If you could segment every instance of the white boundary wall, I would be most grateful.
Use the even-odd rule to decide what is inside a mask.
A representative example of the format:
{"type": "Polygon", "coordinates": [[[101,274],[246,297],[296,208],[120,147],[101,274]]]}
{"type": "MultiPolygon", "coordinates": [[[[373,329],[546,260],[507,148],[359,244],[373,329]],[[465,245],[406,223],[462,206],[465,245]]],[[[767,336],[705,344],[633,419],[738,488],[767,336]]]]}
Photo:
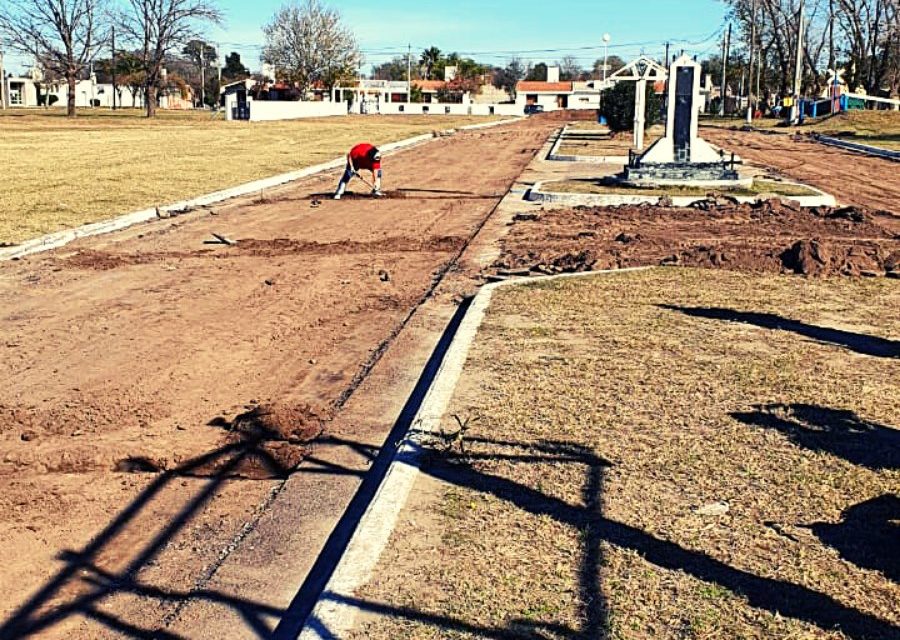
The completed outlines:
{"type": "MultiPolygon", "coordinates": [[[[346,104],[342,103],[315,101],[257,101],[247,98],[250,106],[250,121],[271,121],[348,115],[346,104]]],[[[237,104],[237,97],[233,94],[226,96],[225,109],[226,120],[232,120],[232,110],[237,104]]]]}
{"type": "Polygon", "coordinates": [[[524,112],[521,106],[514,104],[479,104],[473,103],[469,104],[455,103],[381,103],[378,107],[378,113],[385,115],[463,115],[486,116],[492,115],[505,116],[522,116],[524,112]]]}

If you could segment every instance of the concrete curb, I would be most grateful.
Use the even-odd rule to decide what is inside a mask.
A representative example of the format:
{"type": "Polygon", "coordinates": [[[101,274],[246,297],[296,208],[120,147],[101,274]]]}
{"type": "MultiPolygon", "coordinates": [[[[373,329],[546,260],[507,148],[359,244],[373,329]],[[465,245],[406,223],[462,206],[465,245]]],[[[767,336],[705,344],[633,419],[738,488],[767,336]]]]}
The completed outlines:
{"type": "Polygon", "coordinates": [[[855,143],[832,137],[819,134],[813,134],[813,138],[820,143],[871,156],[885,159],[900,162],[900,151],[893,151],[859,143],[855,143]]]}
{"type": "MultiPolygon", "coordinates": [[[[639,205],[643,204],[658,205],[663,196],[643,195],[608,194],[584,194],[543,191],[544,182],[536,182],[529,192],[527,199],[534,202],[575,206],[594,206],[607,207],[625,205],[639,205]]],[[[812,190],[820,194],[815,196],[801,196],[781,197],[781,199],[792,201],[803,207],[829,206],[833,207],[837,205],[834,197],[808,185],[798,185],[812,190]]],[[[676,196],[671,198],[673,207],[688,207],[695,203],[707,200],[706,196],[676,196]]],[[[753,204],[762,198],[750,196],[733,196],[738,202],[753,204]]],[[[797,183],[784,183],[791,186],[797,183]]]]}
{"type": "MultiPolygon", "coordinates": [[[[0,249],[0,262],[15,259],[61,247],[78,239],[119,231],[135,225],[158,219],[157,208],[153,207],[121,215],[112,219],[84,225],[76,228],[45,235],[14,246],[0,249]]],[[[334,160],[286,173],[258,180],[158,208],[160,212],[171,215],[185,214],[194,209],[204,207],[238,197],[266,190],[344,166],[345,158],[341,157],[334,160]]],[[[429,133],[382,145],[381,150],[387,153],[405,149],[437,139],[434,134],[429,133]]],[[[513,118],[456,128],[457,132],[516,123],[524,118],[513,118]]]]}
{"type": "Polygon", "coordinates": [[[345,637],[354,627],[358,609],[351,604],[357,591],[369,581],[394,529],[418,476],[422,454],[421,438],[437,431],[454,393],[470,351],[491,301],[493,292],[499,288],[562,279],[618,274],[649,270],[655,267],[636,268],[521,278],[492,283],[481,287],[462,321],[412,424],[416,433],[408,433],[401,444],[374,498],[368,507],[328,583],[319,598],[299,636],[300,640],[328,640],[345,637]]]}
{"type": "Polygon", "coordinates": [[[546,159],[549,161],[574,162],[592,164],[627,164],[629,160],[628,156],[588,156],[561,154],[558,153],[566,135],[571,131],[581,134],[594,134],[609,133],[605,130],[572,130],[567,126],[562,129],[552,147],[546,159]]]}

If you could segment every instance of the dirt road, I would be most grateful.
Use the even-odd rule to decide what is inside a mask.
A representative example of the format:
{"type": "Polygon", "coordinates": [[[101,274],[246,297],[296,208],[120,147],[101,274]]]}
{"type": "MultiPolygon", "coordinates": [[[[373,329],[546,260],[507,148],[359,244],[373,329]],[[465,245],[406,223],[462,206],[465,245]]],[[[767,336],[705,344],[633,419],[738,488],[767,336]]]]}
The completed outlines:
{"type": "MultiPolygon", "coordinates": [[[[0,564],[0,637],[34,634],[43,637],[203,637],[208,630],[190,624],[173,632],[190,593],[195,598],[225,558],[250,534],[297,461],[321,453],[304,442],[338,423],[361,434],[356,451],[368,459],[384,439],[387,428],[357,408],[350,426],[340,410],[370,369],[490,213],[557,123],[549,119],[533,119],[513,125],[458,134],[387,158],[384,183],[397,197],[378,201],[351,199],[314,206],[312,198],[333,188],[335,176],[317,178],[250,200],[74,244],[55,252],[0,266],[0,439],[4,453],[0,465],[0,564]],[[295,413],[304,429],[275,432],[240,416],[262,404],[295,413]],[[205,244],[213,231],[239,241],[235,246],[205,244]]],[[[327,500],[329,483],[348,482],[336,472],[310,493],[303,507],[312,513],[339,508],[327,500]]],[[[422,358],[425,341],[390,347],[397,371],[422,358]]],[[[245,603],[227,602],[243,624],[261,634],[262,618],[278,614],[263,607],[250,617],[245,603]]],[[[366,391],[370,414],[397,399],[388,375],[384,387],[366,391]]],[[[304,531],[299,521],[280,526],[324,539],[329,530],[304,531]]],[[[261,590],[280,581],[259,575],[261,590]]],[[[312,554],[322,540],[306,540],[312,554]]]]}
{"type": "Polygon", "coordinates": [[[701,136],[729,151],[739,154],[745,161],[772,168],[783,174],[822,189],[834,195],[840,202],[887,210],[900,216],[900,181],[896,177],[897,164],[883,159],[856,154],[833,147],[829,147],[800,136],[755,133],[704,127],[701,131],[701,136]]]}

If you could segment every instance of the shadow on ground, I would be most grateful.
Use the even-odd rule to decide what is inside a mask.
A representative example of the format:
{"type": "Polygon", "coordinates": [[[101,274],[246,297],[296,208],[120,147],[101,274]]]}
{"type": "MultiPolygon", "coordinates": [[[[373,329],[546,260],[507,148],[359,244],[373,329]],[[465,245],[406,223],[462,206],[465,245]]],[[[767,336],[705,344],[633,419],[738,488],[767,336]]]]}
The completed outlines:
{"type": "Polygon", "coordinates": [[[883,470],[900,469],[900,430],[861,418],[853,411],[799,403],[788,404],[755,405],[752,411],[731,413],[732,417],[747,425],[776,430],[784,434],[794,444],[813,451],[828,453],[842,458],[852,463],[878,471],[883,470]]]}
{"type": "Polygon", "coordinates": [[[844,559],[862,568],[878,571],[894,582],[900,583],[900,497],[894,494],[886,494],[852,506],[842,512],[842,521],[836,524],[821,522],[808,526],[822,542],[836,549],[844,559]]]}
{"type": "Polygon", "coordinates": [[[787,331],[825,343],[838,345],[864,355],[888,358],[900,358],[900,341],[891,340],[869,335],[813,325],[783,317],[776,314],[753,312],[745,312],[724,308],[688,307],[672,305],[659,305],[661,308],[680,312],[693,317],[748,324],[767,329],[787,331]]]}

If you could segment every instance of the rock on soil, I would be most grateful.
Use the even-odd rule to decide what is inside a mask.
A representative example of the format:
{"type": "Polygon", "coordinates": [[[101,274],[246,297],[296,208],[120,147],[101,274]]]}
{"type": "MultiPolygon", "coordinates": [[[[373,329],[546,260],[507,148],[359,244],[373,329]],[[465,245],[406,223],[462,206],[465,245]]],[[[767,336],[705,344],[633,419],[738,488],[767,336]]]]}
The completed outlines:
{"type": "Polygon", "coordinates": [[[852,207],[828,207],[802,208],[790,202],[775,200],[751,204],[741,204],[721,199],[705,201],[700,207],[682,208],[625,205],[605,208],[581,206],[569,209],[547,211],[538,220],[518,220],[503,243],[503,252],[493,267],[506,270],[527,268],[537,273],[561,273],[665,264],[755,272],[793,273],[813,277],[874,275],[883,276],[900,268],[900,237],[891,230],[897,219],[889,212],[852,207]]]}

